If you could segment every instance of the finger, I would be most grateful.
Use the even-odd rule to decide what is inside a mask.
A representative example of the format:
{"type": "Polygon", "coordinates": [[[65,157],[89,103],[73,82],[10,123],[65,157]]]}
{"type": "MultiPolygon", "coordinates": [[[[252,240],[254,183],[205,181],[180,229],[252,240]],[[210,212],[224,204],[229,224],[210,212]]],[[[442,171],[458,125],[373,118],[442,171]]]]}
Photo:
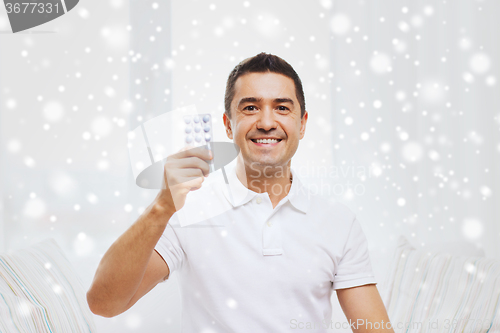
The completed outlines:
{"type": "Polygon", "coordinates": [[[191,180],[186,183],[186,186],[188,186],[190,191],[192,191],[200,189],[204,180],[204,177],[202,176],[200,177],[198,177],[191,180]]]}
{"type": "Polygon", "coordinates": [[[204,178],[203,176],[199,177],[192,177],[185,179],[185,183],[175,185],[171,187],[171,190],[174,195],[174,196],[179,195],[184,195],[188,193],[189,191],[196,190],[200,188],[201,188],[204,178]]]}
{"type": "Polygon", "coordinates": [[[203,175],[202,171],[198,168],[182,168],[184,169],[179,169],[175,171],[175,173],[168,174],[167,181],[170,187],[176,186],[177,185],[186,183],[191,180],[203,177],[203,175]]]}
{"type": "Polygon", "coordinates": [[[209,165],[206,161],[201,159],[197,157],[188,157],[180,159],[173,159],[169,161],[166,165],[166,169],[171,173],[175,174],[176,170],[193,168],[197,168],[201,170],[205,176],[208,176],[210,169],[209,165]]]}
{"type": "Polygon", "coordinates": [[[184,147],[188,149],[185,149],[175,154],[175,158],[177,158],[196,157],[200,158],[204,160],[211,160],[213,155],[212,154],[211,150],[207,149],[207,146],[201,146],[197,147],[184,147]]]}
{"type": "Polygon", "coordinates": [[[183,177],[191,179],[193,178],[197,178],[204,177],[203,171],[201,169],[197,168],[190,168],[186,169],[183,169],[183,177]]]}
{"type": "Polygon", "coordinates": [[[197,168],[201,170],[206,177],[208,175],[210,170],[209,165],[207,162],[197,157],[189,157],[178,161],[180,162],[178,164],[180,168],[197,168]]]}

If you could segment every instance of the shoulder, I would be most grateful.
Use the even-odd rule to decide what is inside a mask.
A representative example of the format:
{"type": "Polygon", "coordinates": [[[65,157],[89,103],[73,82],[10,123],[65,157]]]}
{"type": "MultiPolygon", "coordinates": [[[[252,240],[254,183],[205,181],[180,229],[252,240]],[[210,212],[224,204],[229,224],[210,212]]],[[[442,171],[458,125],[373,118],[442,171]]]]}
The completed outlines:
{"type": "Polygon", "coordinates": [[[357,222],[356,215],[347,205],[331,198],[319,196],[311,196],[310,212],[308,210],[309,221],[314,227],[320,238],[330,247],[334,249],[336,254],[345,253],[346,249],[353,248],[362,244],[359,240],[360,234],[359,223],[357,222]]]}
{"type": "Polygon", "coordinates": [[[342,223],[351,223],[356,219],[356,214],[345,204],[338,201],[333,198],[330,198],[317,195],[311,195],[309,199],[310,201],[310,205],[311,213],[320,215],[322,217],[328,220],[342,221],[342,223]]]}
{"type": "Polygon", "coordinates": [[[356,215],[347,205],[328,197],[327,197],[326,197],[315,194],[309,196],[309,208],[307,213],[309,221],[313,224],[326,236],[330,238],[334,238],[338,241],[347,238],[356,220],[356,215]]]}

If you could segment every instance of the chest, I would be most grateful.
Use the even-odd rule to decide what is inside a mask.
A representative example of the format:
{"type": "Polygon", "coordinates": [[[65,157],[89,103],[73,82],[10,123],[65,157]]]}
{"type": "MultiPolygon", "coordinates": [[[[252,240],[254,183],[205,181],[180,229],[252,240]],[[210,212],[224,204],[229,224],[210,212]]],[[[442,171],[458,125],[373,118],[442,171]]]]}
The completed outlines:
{"type": "Polygon", "coordinates": [[[186,272],[200,284],[211,284],[217,281],[224,284],[228,289],[244,287],[247,291],[253,291],[260,294],[265,289],[270,295],[279,290],[286,290],[295,298],[298,294],[324,296],[329,294],[337,263],[337,254],[333,244],[329,244],[328,237],[314,222],[307,220],[306,215],[302,218],[290,217],[285,214],[276,214],[268,216],[253,214],[247,216],[240,214],[227,214],[223,217],[218,217],[216,222],[204,224],[183,233],[182,240],[186,256],[186,272]]]}

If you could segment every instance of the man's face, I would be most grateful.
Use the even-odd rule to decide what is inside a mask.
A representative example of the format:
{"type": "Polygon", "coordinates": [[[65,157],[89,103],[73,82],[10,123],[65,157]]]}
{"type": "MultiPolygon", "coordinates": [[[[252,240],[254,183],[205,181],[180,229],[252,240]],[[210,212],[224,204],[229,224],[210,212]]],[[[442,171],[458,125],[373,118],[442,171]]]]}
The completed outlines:
{"type": "Polygon", "coordinates": [[[235,94],[231,104],[231,121],[225,113],[223,117],[228,137],[233,140],[235,144],[239,146],[245,164],[258,169],[267,166],[286,166],[298,148],[299,140],[303,138],[308,115],[305,111],[304,118],[300,118],[301,110],[295,92],[295,86],[293,80],[283,75],[269,72],[267,73],[248,73],[238,78],[235,84],[235,94]],[[269,143],[258,140],[269,138],[278,139],[269,143]]]}

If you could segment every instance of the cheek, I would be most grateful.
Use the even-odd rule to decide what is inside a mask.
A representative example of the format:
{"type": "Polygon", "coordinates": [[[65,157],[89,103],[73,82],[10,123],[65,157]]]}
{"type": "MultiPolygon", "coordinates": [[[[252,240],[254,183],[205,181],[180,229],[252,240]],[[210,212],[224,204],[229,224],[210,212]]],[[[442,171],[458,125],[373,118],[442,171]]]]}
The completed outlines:
{"type": "Polygon", "coordinates": [[[233,140],[238,141],[244,141],[246,137],[246,133],[245,129],[240,126],[236,126],[238,127],[233,128],[233,140]]]}
{"type": "Polygon", "coordinates": [[[301,124],[293,121],[290,122],[286,124],[283,124],[284,127],[283,128],[288,138],[289,137],[300,137],[300,132],[301,124]]]}
{"type": "Polygon", "coordinates": [[[245,138],[248,133],[251,129],[251,125],[247,124],[243,122],[239,122],[233,129],[233,135],[235,135],[240,137],[243,139],[245,138]]]}

